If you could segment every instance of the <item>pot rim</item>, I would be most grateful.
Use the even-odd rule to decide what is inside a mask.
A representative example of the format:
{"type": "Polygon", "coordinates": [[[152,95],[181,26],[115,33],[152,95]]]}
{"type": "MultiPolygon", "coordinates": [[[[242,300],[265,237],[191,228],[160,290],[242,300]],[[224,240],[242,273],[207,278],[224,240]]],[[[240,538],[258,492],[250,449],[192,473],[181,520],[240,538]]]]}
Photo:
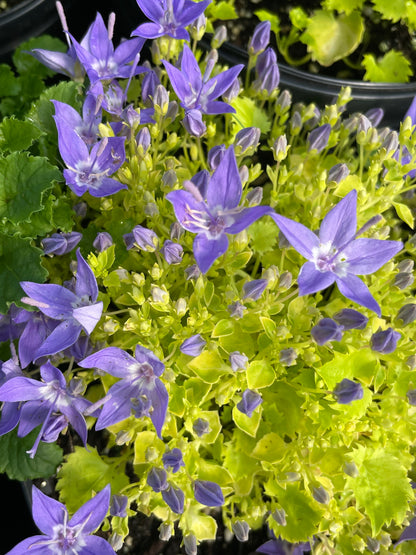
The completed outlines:
{"type": "Polygon", "coordinates": [[[0,28],[3,26],[8,25],[14,22],[14,20],[21,18],[23,16],[27,16],[31,11],[35,9],[39,6],[43,4],[47,4],[54,5],[54,0],[24,0],[17,5],[12,7],[0,15],[0,28]]]}

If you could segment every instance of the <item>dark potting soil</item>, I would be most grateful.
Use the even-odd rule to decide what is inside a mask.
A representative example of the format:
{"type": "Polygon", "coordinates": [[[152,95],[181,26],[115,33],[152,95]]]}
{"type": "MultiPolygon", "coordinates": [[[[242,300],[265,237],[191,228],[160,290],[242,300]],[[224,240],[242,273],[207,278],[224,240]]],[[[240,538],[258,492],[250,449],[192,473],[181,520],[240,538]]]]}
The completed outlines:
{"type": "MultiPolygon", "coordinates": [[[[393,24],[389,21],[381,19],[380,15],[369,7],[363,11],[365,22],[365,30],[363,40],[357,49],[348,57],[351,64],[358,67],[364,54],[371,53],[377,58],[392,50],[401,51],[410,62],[414,74],[416,77],[416,35],[411,36],[406,25],[399,22],[393,24]]],[[[291,26],[289,12],[292,8],[300,6],[310,15],[316,10],[321,8],[321,0],[295,0],[283,2],[272,0],[235,0],[235,6],[239,19],[224,22],[227,26],[229,34],[230,42],[246,50],[248,42],[256,25],[260,22],[253,12],[264,9],[279,16],[282,34],[288,34],[291,26]]],[[[346,79],[361,80],[365,71],[348,65],[341,60],[326,68],[315,62],[310,61],[303,65],[295,66],[301,69],[313,73],[346,79]]],[[[290,54],[293,59],[300,59],[307,53],[306,46],[299,42],[290,47],[290,54]]],[[[272,34],[272,45],[276,46],[273,33],[272,34]]],[[[280,61],[284,61],[282,55],[280,61]]]]}

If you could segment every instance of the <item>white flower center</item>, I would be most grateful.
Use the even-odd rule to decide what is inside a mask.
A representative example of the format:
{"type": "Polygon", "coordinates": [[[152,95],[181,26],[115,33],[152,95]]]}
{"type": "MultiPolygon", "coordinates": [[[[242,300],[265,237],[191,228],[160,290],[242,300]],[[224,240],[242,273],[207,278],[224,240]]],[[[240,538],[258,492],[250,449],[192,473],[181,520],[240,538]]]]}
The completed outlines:
{"type": "Polygon", "coordinates": [[[312,250],[312,257],[311,261],[315,264],[316,269],[321,272],[331,272],[336,274],[341,277],[344,277],[347,273],[348,264],[345,255],[337,251],[336,247],[334,247],[330,241],[319,245],[319,247],[314,247],[312,250]]]}

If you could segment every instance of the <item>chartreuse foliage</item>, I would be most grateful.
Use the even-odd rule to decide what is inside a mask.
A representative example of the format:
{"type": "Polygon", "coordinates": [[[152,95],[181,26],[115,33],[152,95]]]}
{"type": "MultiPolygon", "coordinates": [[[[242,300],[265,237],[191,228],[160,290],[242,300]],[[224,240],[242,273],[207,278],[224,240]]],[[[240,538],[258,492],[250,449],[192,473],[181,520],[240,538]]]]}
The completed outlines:
{"type": "MultiPolygon", "coordinates": [[[[412,194],[416,136],[408,118],[398,133],[365,125],[364,117],[344,115],[350,92],[344,89],[334,104],[319,111],[315,105],[292,104],[290,93],[276,90],[265,98],[250,82],[232,103],[237,114],[203,115],[207,131],[197,138],[182,129],[183,110],[171,104],[167,115],[158,104],[151,124],[141,124],[131,117],[125,140],[126,160],[113,177],[128,187],[108,197],[72,196],[61,175],[52,99],[70,104],[80,113],[83,93],[79,85],[70,81],[39,90],[35,98],[21,97],[23,75],[34,68],[17,60],[19,74],[0,66],[0,108],[4,117],[0,127],[0,267],[1,311],[22,297],[18,281],[62,283],[69,278],[70,255],[42,257],[40,239],[56,231],[82,231],[81,251],[95,275],[105,311],[90,336],[93,353],[112,346],[129,354],[124,380],[136,371],[152,393],[150,365],[131,358],[137,345],[152,352],[158,361],[158,377],[170,397],[161,432],[157,433],[150,417],[158,398],[149,409],[146,394],[128,400],[137,413],[109,426],[96,446],[78,447],[66,454],[58,473],[58,492],[71,514],[109,483],[113,494],[127,495],[130,515],[136,511],[155,515],[168,527],[177,522],[184,535],[194,534],[198,542],[215,538],[217,522],[195,495],[195,484],[216,483],[224,498],[222,517],[230,531],[238,519],[256,530],[267,523],[276,535],[292,543],[314,540],[314,552],[347,555],[365,551],[368,540],[381,543],[381,552],[387,554],[412,517],[416,500],[413,493],[416,410],[407,394],[416,388],[414,350],[415,318],[400,319],[399,310],[412,303],[411,274],[416,242],[412,236],[414,201],[412,194]],[[360,276],[381,309],[381,315],[361,307],[331,287],[300,297],[297,278],[306,258],[290,246],[268,214],[238,233],[227,235],[229,246],[203,275],[195,266],[194,233],[178,229],[173,208],[165,194],[180,188],[203,169],[212,173],[210,149],[218,145],[232,146],[241,127],[258,126],[261,143],[234,149],[242,183],[242,197],[232,215],[262,203],[313,231],[322,228],[322,220],[350,191],[357,191],[357,230],[371,219],[374,224],[363,231],[363,238],[404,241],[403,251],[372,274],[360,276]],[[343,329],[343,336],[318,346],[310,332],[323,318],[332,318],[344,308],[360,310],[369,319],[365,329],[343,329]],[[137,226],[153,231],[158,240],[147,248],[127,250],[123,237],[137,226]],[[339,403],[332,391],[345,379],[361,385],[363,397],[348,404],[339,403]],[[391,327],[401,333],[396,349],[371,349],[372,334],[391,327]],[[184,341],[198,335],[206,342],[194,357],[180,350],[184,341]],[[165,500],[167,493],[180,490],[184,494],[183,513],[177,514],[165,500]],[[169,240],[183,247],[182,259],[169,264],[163,246],[169,240]],[[101,252],[93,243],[98,232],[110,233],[114,244],[101,252]],[[311,148],[311,134],[329,128],[329,136],[322,148],[311,148]],[[241,410],[247,389],[262,400],[252,411],[241,410]],[[166,455],[180,449],[183,461],[176,469],[165,464],[166,455]],[[154,468],[167,480],[158,491],[147,478],[154,468]],[[245,286],[255,280],[264,280],[261,294],[247,295],[245,286]],[[151,139],[148,150],[135,136],[146,128],[151,139]]],[[[121,395],[117,370],[87,368],[81,361],[84,357],[66,351],[53,359],[69,380],[77,377],[86,387],[85,396],[93,403],[121,395]]],[[[159,38],[154,61],[173,102],[176,97],[157,54],[161,52],[172,62],[180,55],[181,42],[159,38]]],[[[0,468],[15,475],[17,466],[4,450],[21,451],[14,432],[0,440],[0,468]]],[[[131,99],[136,110],[146,108],[140,99],[144,75],[133,77],[131,99]]],[[[123,539],[128,533],[127,517],[113,517],[105,525],[123,539]]],[[[99,137],[112,137],[115,116],[104,112],[99,137]]],[[[37,474],[51,474],[61,460],[56,454],[37,474]]],[[[211,8],[214,18],[232,15],[222,3],[211,8]]],[[[195,48],[203,76],[207,55],[195,48]]],[[[91,429],[97,415],[93,409],[87,418],[91,429]]],[[[30,469],[19,467],[26,478],[34,475],[30,469]]],[[[341,3],[333,1],[328,9],[341,9],[341,3]]],[[[359,1],[344,16],[353,17],[359,1]]],[[[300,27],[303,15],[298,12],[295,19],[300,27]]],[[[407,553],[405,543],[394,552],[407,553]]],[[[28,367],[32,378],[37,371],[34,365],[28,367]]]]}
{"type": "MultiPolygon", "coordinates": [[[[399,22],[408,28],[410,37],[416,28],[416,8],[414,2],[402,0],[394,2],[387,0],[322,0],[320,9],[306,11],[300,7],[291,7],[289,14],[291,25],[289,33],[286,26],[283,26],[277,16],[263,9],[254,12],[261,21],[271,20],[271,30],[275,33],[279,50],[289,64],[300,65],[311,60],[323,66],[330,66],[340,60],[346,60],[347,64],[363,70],[364,80],[375,82],[408,82],[413,74],[410,62],[404,53],[398,50],[389,50],[386,54],[366,52],[366,45],[369,41],[365,37],[371,30],[371,26],[365,27],[370,22],[377,27],[378,22],[394,24],[399,22]],[[307,55],[299,59],[294,59],[289,48],[298,41],[307,47],[307,55]],[[354,54],[354,62],[349,61],[350,54],[354,54]]],[[[375,37],[375,42],[383,40],[383,30],[381,26],[379,35],[375,37]]]]}

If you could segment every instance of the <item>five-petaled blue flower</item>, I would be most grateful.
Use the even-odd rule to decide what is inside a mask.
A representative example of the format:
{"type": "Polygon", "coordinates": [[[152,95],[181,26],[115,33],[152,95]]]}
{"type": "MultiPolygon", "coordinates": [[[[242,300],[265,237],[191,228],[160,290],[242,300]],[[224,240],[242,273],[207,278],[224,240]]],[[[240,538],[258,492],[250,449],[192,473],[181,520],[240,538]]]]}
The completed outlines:
{"type": "Polygon", "coordinates": [[[274,213],[269,206],[260,206],[244,208],[239,206],[242,193],[242,186],[235,157],[233,145],[227,151],[208,183],[206,189],[206,200],[202,195],[200,190],[191,182],[186,182],[185,187],[189,190],[177,190],[169,193],[166,197],[173,205],[176,216],[182,227],[189,231],[197,234],[193,244],[194,255],[199,268],[203,273],[207,272],[217,258],[227,251],[228,245],[228,239],[226,234],[236,234],[245,229],[262,216],[274,213]]]}
{"type": "Polygon", "coordinates": [[[136,0],[138,5],[142,11],[152,22],[142,24],[132,32],[132,36],[137,36],[149,39],[160,37],[166,35],[176,39],[190,40],[189,32],[184,28],[189,25],[201,15],[210,2],[210,0],[204,0],[200,2],[194,2],[190,0],[136,0]]]}
{"type": "Polygon", "coordinates": [[[87,413],[92,414],[98,408],[103,405],[101,412],[96,423],[96,429],[100,430],[128,418],[132,411],[136,417],[149,416],[156,430],[159,437],[165,420],[168,402],[168,394],[165,386],[159,378],[164,371],[164,364],[155,356],[153,352],[137,344],[135,351],[135,358],[121,349],[114,347],[109,347],[89,356],[78,364],[84,368],[98,368],[112,375],[121,379],[109,389],[107,395],[89,408],[87,413]]]}
{"type": "Polygon", "coordinates": [[[353,301],[381,315],[380,307],[365,284],[357,275],[367,275],[376,271],[400,251],[403,247],[402,241],[382,240],[367,238],[356,238],[368,228],[367,224],[356,233],[357,222],[356,211],[357,193],[353,189],[348,195],[329,211],[323,220],[319,232],[319,236],[301,224],[278,214],[272,215],[281,231],[292,246],[303,256],[309,260],[302,267],[298,277],[299,295],[311,294],[326,288],[336,282],[342,294],[353,301]]]}
{"type": "Polygon", "coordinates": [[[116,555],[109,543],[104,538],[90,535],[100,526],[107,513],[109,507],[111,491],[109,484],[96,495],[81,506],[70,519],[66,507],[58,501],[47,496],[34,486],[32,487],[33,513],[33,518],[42,535],[38,535],[27,538],[14,547],[7,555],[25,555],[30,554],[39,555],[116,555]]]}

